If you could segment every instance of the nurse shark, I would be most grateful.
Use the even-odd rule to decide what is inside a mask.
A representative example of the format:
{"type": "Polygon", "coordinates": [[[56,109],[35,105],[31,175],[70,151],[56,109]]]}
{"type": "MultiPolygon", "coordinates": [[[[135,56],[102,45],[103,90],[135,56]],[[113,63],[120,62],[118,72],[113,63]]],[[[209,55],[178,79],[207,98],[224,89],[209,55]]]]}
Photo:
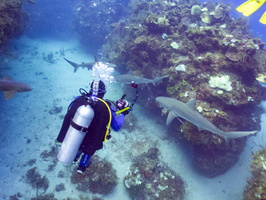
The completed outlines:
{"type": "Polygon", "coordinates": [[[8,77],[4,77],[3,79],[0,79],[0,91],[3,91],[5,96],[5,99],[8,100],[12,98],[17,92],[25,92],[30,91],[32,90],[31,86],[26,83],[23,82],[15,81],[8,77]]]}
{"type": "Polygon", "coordinates": [[[195,101],[195,99],[190,101],[186,103],[184,103],[173,98],[166,97],[160,96],[161,97],[156,97],[156,101],[164,108],[168,110],[169,112],[166,123],[168,127],[169,126],[174,118],[179,117],[183,118],[184,119],[197,126],[199,130],[206,130],[215,134],[217,134],[225,138],[225,140],[243,137],[246,136],[255,134],[259,131],[241,131],[225,132],[218,128],[205,118],[199,113],[194,109],[195,101]]]}

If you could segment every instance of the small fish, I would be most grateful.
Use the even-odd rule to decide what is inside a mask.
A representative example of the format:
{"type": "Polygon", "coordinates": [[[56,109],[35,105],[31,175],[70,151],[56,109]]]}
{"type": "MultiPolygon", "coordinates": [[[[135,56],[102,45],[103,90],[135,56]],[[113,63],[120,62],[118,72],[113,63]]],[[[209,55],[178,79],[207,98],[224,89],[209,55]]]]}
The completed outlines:
{"type": "Polygon", "coordinates": [[[5,77],[2,79],[0,79],[0,91],[3,91],[5,96],[5,99],[8,100],[12,98],[17,92],[25,92],[30,91],[32,90],[31,86],[26,83],[12,80],[10,77],[5,77]]]}

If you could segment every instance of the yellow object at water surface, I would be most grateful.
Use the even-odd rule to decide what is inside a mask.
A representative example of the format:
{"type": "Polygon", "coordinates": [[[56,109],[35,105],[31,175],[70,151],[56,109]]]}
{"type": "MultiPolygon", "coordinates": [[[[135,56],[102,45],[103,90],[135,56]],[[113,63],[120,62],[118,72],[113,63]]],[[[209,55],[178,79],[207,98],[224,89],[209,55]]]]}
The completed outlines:
{"type": "MultiPolygon", "coordinates": [[[[249,16],[250,15],[259,9],[266,1],[266,0],[249,0],[245,2],[238,7],[237,6],[236,10],[241,13],[245,16],[249,16]]],[[[261,23],[266,24],[266,11],[261,18],[260,21],[261,23]]]]}
{"type": "Polygon", "coordinates": [[[260,21],[262,24],[266,24],[266,12],[264,12],[264,13],[260,19],[260,21]]]}

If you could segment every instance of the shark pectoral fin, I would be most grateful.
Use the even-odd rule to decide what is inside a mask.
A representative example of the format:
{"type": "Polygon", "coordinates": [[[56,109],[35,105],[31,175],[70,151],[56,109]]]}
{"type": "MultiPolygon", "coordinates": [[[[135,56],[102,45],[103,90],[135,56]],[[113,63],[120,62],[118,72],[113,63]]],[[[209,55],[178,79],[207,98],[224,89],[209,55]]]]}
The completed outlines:
{"type": "Polygon", "coordinates": [[[259,131],[234,131],[232,132],[225,132],[225,137],[229,138],[230,139],[243,137],[255,134],[259,131]]]}
{"type": "Polygon", "coordinates": [[[8,100],[12,98],[17,92],[16,90],[12,90],[10,91],[4,91],[5,99],[8,100]]]}
{"type": "Polygon", "coordinates": [[[170,111],[168,114],[166,122],[166,125],[169,126],[173,120],[173,119],[177,117],[174,112],[170,111]]]}

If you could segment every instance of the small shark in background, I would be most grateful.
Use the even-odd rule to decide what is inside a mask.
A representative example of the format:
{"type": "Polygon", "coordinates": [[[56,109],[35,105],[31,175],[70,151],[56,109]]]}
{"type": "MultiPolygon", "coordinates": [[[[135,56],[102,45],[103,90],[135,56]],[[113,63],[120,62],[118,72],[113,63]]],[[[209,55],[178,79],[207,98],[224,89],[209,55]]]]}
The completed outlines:
{"type": "Polygon", "coordinates": [[[91,70],[93,65],[95,62],[84,63],[83,61],[81,64],[79,64],[75,63],[65,58],[64,58],[68,63],[74,67],[74,74],[80,66],[81,67],[84,68],[82,69],[87,68],[89,70],[91,70]]]}
{"type": "MultiPolygon", "coordinates": [[[[94,56],[95,61],[93,62],[89,62],[87,63],[83,62],[80,64],[75,63],[69,60],[64,57],[64,58],[68,63],[74,67],[74,74],[80,66],[81,67],[84,68],[82,69],[87,68],[89,70],[91,70],[93,65],[98,62],[99,62],[96,56],[94,56]]],[[[115,64],[107,63],[106,64],[111,67],[116,67],[116,65],[115,64]]]]}
{"type": "Polygon", "coordinates": [[[156,100],[162,107],[167,109],[169,112],[166,123],[167,126],[169,126],[173,119],[177,117],[180,117],[192,123],[198,127],[199,131],[202,130],[206,130],[224,137],[225,139],[226,140],[236,138],[238,138],[250,135],[257,133],[259,131],[240,131],[226,132],[221,130],[214,125],[194,109],[195,102],[196,100],[194,99],[186,103],[184,103],[173,98],[165,97],[160,96],[162,97],[157,97],[156,100]]]}
{"type": "Polygon", "coordinates": [[[131,84],[133,82],[136,84],[145,84],[152,83],[155,87],[156,85],[156,83],[161,80],[169,76],[167,75],[159,77],[155,77],[154,79],[149,79],[137,76],[135,76],[128,74],[124,74],[126,75],[119,75],[115,77],[115,80],[121,83],[127,84],[131,84]]]}
{"type": "Polygon", "coordinates": [[[12,98],[17,92],[25,92],[30,91],[32,90],[31,86],[23,82],[15,81],[10,78],[11,77],[5,77],[2,79],[0,79],[0,91],[3,91],[5,96],[5,99],[8,100],[12,98]]]}
{"type": "Polygon", "coordinates": [[[36,2],[32,0],[31,0],[26,1],[30,4],[36,4],[36,2]]]}

